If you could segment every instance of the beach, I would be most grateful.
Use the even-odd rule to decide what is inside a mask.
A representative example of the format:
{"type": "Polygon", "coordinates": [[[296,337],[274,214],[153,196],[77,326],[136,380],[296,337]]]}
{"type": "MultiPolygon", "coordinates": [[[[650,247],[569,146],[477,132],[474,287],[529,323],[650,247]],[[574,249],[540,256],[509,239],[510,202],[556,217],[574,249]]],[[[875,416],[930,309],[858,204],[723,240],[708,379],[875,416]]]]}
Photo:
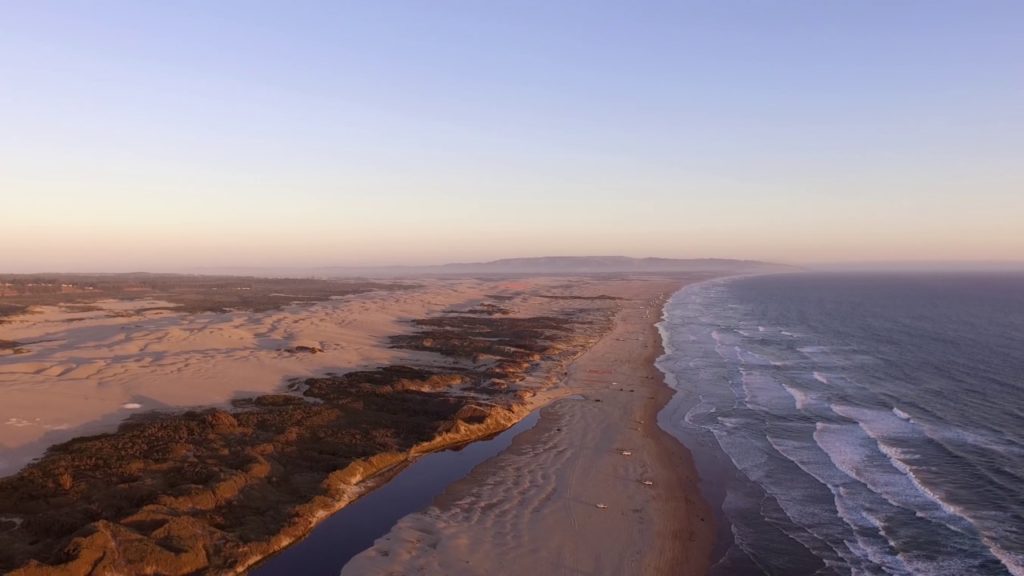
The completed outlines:
{"type": "Polygon", "coordinates": [[[612,330],[570,366],[567,376],[551,397],[561,397],[542,409],[539,424],[515,439],[510,448],[449,487],[430,508],[402,519],[389,534],[345,566],[345,576],[367,574],[705,574],[710,559],[713,530],[710,510],[698,494],[698,479],[687,450],[657,425],[657,414],[673,394],[653,364],[662,352],[660,336],[654,324],[659,320],[664,299],[682,283],[662,280],[637,283],[616,295],[629,294],[617,314],[612,330]]]}
{"type": "Polygon", "coordinates": [[[539,423],[513,440],[512,446],[447,487],[428,509],[408,515],[346,567],[346,573],[508,573],[508,559],[516,558],[515,572],[567,570],[599,574],[706,572],[713,530],[688,452],[657,425],[657,414],[672,395],[654,364],[663,350],[656,324],[666,298],[684,283],[704,276],[679,277],[555,277],[424,280],[414,285],[258,312],[180,313],[156,300],[100,301],[86,309],[48,304],[11,318],[4,335],[18,346],[3,357],[4,436],[7,473],[49,448],[46,456],[0,482],[0,541],[7,542],[6,565],[25,574],[131,572],[150,565],[165,573],[242,573],[315,530],[324,519],[387,480],[421,455],[489,437],[539,411],[539,423]]]}

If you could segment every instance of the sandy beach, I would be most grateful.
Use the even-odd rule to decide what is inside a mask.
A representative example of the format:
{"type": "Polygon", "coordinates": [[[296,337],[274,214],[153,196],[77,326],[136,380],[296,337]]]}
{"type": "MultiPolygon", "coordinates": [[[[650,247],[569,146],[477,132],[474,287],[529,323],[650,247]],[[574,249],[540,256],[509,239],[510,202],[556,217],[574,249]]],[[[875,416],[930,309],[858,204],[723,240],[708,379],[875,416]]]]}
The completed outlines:
{"type": "Polygon", "coordinates": [[[685,448],[656,425],[656,415],[672,394],[653,362],[663,352],[656,327],[664,299],[682,284],[678,281],[646,281],[620,285],[615,295],[624,297],[610,333],[572,364],[560,386],[550,391],[538,425],[515,439],[511,448],[475,469],[469,476],[454,484],[426,510],[403,518],[386,537],[348,563],[343,572],[346,576],[372,574],[704,574],[708,568],[713,534],[711,513],[699,495],[696,472],[685,448]]]}
{"type": "MultiPolygon", "coordinates": [[[[409,290],[372,292],[263,312],[178,313],[152,300],[100,302],[86,310],[65,306],[41,306],[6,323],[4,337],[19,344],[0,358],[2,472],[11,473],[55,443],[87,434],[112,431],[127,417],[157,408],[166,415],[91,441],[111,461],[99,468],[71,442],[7,481],[10,510],[33,532],[53,524],[50,500],[76,507],[81,529],[70,523],[44,544],[52,555],[24,573],[49,574],[52,561],[77,574],[102,557],[103,573],[131,570],[157,562],[166,573],[240,573],[314,529],[320,521],[373,486],[377,477],[423,453],[489,436],[540,409],[540,421],[508,449],[451,486],[425,511],[411,514],[346,566],[346,574],[439,574],[564,573],[621,574],[704,573],[714,530],[686,449],[657,426],[657,413],[672,395],[653,363],[662,352],[657,323],[665,299],[684,282],[679,279],[623,276],[612,278],[427,279],[409,290]],[[131,456],[117,455],[143,438],[163,438],[187,429],[195,438],[131,456]],[[92,509],[107,510],[122,492],[134,494],[126,510],[97,517],[92,509]],[[240,511],[268,505],[274,516],[258,523],[240,511]],[[152,488],[171,479],[173,497],[152,488]],[[22,505],[18,491],[42,498],[22,505]],[[115,552],[132,541],[132,555],[115,552]],[[340,454],[317,465],[325,451],[340,454]],[[363,418],[364,407],[380,416],[363,418]],[[377,439],[361,445],[360,434],[377,439]],[[378,427],[394,426],[399,436],[378,427]]],[[[31,558],[32,545],[20,523],[0,533],[18,547],[17,558],[31,558]]]]}

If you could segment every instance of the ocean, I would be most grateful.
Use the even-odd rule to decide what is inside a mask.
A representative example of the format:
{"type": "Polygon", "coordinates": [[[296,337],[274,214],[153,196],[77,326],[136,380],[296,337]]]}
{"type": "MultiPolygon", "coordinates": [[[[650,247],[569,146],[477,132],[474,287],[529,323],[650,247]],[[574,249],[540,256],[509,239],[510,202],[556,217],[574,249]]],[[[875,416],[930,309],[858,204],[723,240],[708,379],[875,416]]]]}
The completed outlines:
{"type": "Polygon", "coordinates": [[[806,273],[716,280],[686,287],[669,299],[661,327],[667,353],[657,363],[677,392],[659,421],[693,451],[705,495],[718,509],[719,541],[713,575],[775,574],[788,576],[837,574],[1024,575],[1024,275],[970,274],[814,274],[806,273]]]}

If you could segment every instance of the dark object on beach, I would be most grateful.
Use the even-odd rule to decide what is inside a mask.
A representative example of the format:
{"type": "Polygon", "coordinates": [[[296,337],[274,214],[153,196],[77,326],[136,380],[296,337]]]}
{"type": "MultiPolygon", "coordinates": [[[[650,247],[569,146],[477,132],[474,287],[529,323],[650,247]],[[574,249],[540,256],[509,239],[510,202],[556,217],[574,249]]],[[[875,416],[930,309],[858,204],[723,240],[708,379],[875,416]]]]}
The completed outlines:
{"type": "Polygon", "coordinates": [[[323,348],[316,346],[310,346],[301,345],[290,348],[281,349],[282,351],[290,353],[307,353],[312,354],[323,353],[323,348]]]}

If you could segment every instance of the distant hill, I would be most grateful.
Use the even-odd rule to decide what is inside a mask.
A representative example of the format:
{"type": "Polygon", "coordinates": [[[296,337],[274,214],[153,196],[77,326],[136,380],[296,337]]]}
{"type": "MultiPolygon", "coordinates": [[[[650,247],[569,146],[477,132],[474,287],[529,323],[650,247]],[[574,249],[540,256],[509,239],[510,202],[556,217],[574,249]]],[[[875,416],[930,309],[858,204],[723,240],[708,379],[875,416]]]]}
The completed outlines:
{"type": "Polygon", "coordinates": [[[753,273],[794,271],[797,267],[760,261],[710,258],[702,259],[637,258],[620,256],[556,256],[552,257],[517,258],[503,259],[485,262],[455,263],[425,266],[346,266],[309,268],[305,267],[217,267],[192,269],[186,272],[194,274],[268,277],[369,278],[430,276],[552,274],[669,273],[698,272],[729,273],[753,273]]]}
{"type": "Polygon", "coordinates": [[[658,258],[633,258],[621,256],[599,256],[591,257],[562,256],[554,257],[520,258],[504,259],[480,263],[460,263],[448,264],[437,267],[441,271],[449,272],[470,273],[492,272],[499,273],[593,273],[616,272],[678,272],[701,271],[746,270],[770,268],[779,268],[778,265],[755,261],[722,259],[680,259],[658,258]]]}
{"type": "Polygon", "coordinates": [[[707,259],[632,258],[621,256],[560,256],[556,257],[515,258],[473,263],[455,263],[433,266],[367,267],[331,267],[314,269],[312,273],[318,276],[329,277],[359,276],[372,277],[387,276],[503,274],[567,274],[721,272],[750,273],[795,270],[790,266],[750,260],[707,259]]]}

